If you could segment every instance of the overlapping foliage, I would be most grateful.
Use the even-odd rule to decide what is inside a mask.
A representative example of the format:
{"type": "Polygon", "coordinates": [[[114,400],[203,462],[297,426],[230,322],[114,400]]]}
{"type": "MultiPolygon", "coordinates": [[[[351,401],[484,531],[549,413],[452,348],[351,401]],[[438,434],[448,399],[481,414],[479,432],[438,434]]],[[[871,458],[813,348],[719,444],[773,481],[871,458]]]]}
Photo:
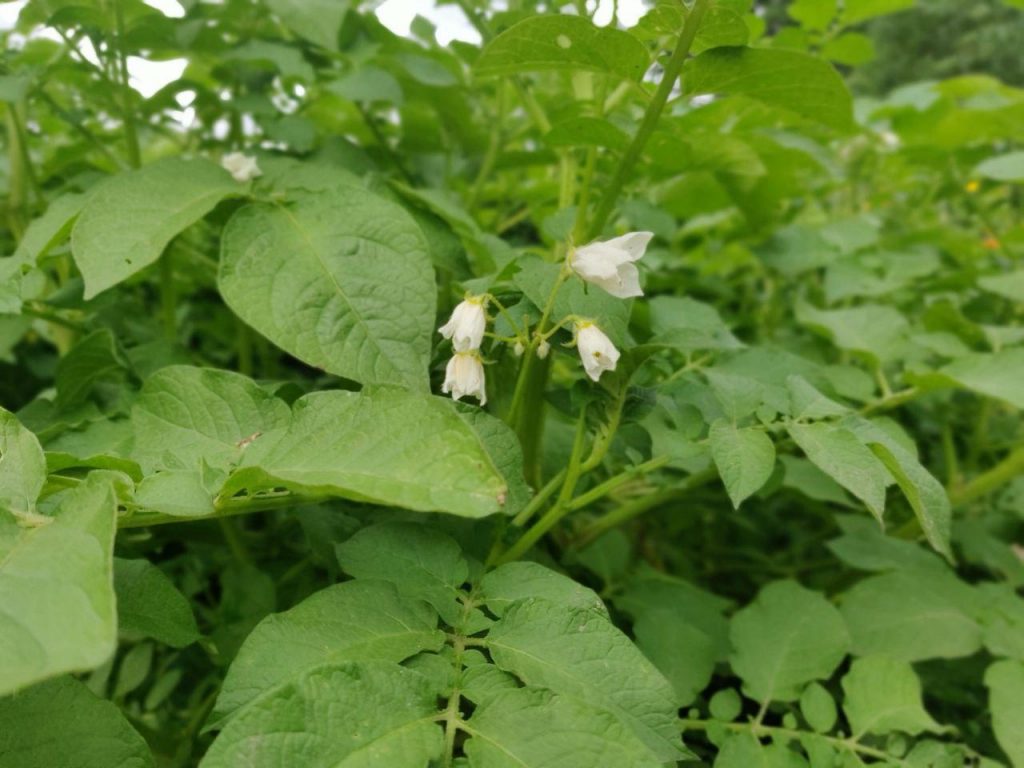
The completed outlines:
{"type": "Polygon", "coordinates": [[[883,97],[855,98],[847,84],[874,55],[873,20],[914,17],[913,0],[792,0],[781,25],[751,0],[656,0],[635,25],[594,23],[592,3],[457,2],[481,42],[441,45],[423,17],[401,38],[379,24],[371,3],[281,0],[187,1],[173,18],[138,0],[28,0],[8,38],[0,86],[6,121],[0,311],[0,768],[168,766],[718,766],[1024,766],[1024,328],[1024,233],[1019,224],[1024,92],[983,73],[902,85],[883,97]],[[439,396],[451,347],[434,332],[466,294],[487,305],[486,408],[439,396]],[[640,266],[645,296],[623,300],[582,281],[569,269],[576,247],[631,231],[654,233],[640,266]],[[182,77],[145,99],[127,82],[132,57],[188,60],[182,77]],[[588,378],[572,347],[587,323],[622,353],[613,369],[588,378]],[[230,152],[255,157],[259,175],[231,173],[230,152]]]}

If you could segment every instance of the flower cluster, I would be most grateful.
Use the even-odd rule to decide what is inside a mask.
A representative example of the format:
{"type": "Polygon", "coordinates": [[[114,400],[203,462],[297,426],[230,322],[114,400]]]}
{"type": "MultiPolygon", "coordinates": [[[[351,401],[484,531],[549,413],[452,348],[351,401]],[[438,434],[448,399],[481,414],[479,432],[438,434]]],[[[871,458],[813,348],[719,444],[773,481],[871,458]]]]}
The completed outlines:
{"type": "Polygon", "coordinates": [[[451,394],[456,401],[467,395],[477,397],[482,405],[486,404],[485,378],[482,360],[479,351],[486,328],[486,296],[468,296],[456,306],[448,322],[438,329],[444,338],[452,340],[454,353],[447,366],[445,380],[442,387],[442,393],[451,394]]]}
{"type": "MultiPolygon", "coordinates": [[[[571,273],[619,298],[630,298],[644,295],[639,283],[639,272],[635,263],[642,257],[653,235],[649,232],[633,232],[605,241],[600,241],[570,250],[562,280],[571,273]]],[[[442,391],[457,400],[467,395],[476,397],[483,406],[486,402],[485,378],[480,348],[487,326],[486,304],[493,297],[468,295],[454,309],[448,322],[438,329],[443,337],[452,341],[454,353],[447,366],[442,391]]],[[[565,325],[572,323],[573,339],[588,377],[597,382],[604,371],[614,371],[621,355],[612,342],[593,320],[572,315],[566,318],[547,331],[542,326],[536,329],[532,343],[524,343],[525,336],[518,333],[514,340],[514,352],[519,357],[529,350],[543,360],[550,352],[548,338],[565,325]]]]}
{"type": "Polygon", "coordinates": [[[221,166],[232,175],[235,181],[242,183],[246,183],[263,174],[258,166],[256,158],[239,152],[233,152],[223,156],[221,160],[221,166]]]}

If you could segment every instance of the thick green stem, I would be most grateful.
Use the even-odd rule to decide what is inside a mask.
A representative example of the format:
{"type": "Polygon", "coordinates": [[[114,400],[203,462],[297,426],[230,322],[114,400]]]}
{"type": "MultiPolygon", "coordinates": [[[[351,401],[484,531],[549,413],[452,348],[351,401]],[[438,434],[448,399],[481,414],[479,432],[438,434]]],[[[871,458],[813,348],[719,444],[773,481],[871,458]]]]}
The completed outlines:
{"type": "Polygon", "coordinates": [[[596,520],[584,529],[578,538],[577,545],[582,547],[599,537],[604,533],[664,504],[684,498],[696,488],[706,484],[718,477],[717,471],[710,468],[690,476],[682,486],[656,492],[619,506],[596,520]]]}
{"type": "Polygon", "coordinates": [[[1016,449],[1006,456],[1003,460],[987,471],[977,476],[967,483],[953,490],[950,494],[951,503],[955,506],[963,506],[980,498],[1000,488],[1020,476],[1024,473],[1024,447],[1016,449]]]}
{"type": "Polygon", "coordinates": [[[137,168],[141,166],[141,153],[136,130],[134,110],[134,101],[133,92],[130,85],[127,63],[127,50],[125,44],[125,30],[124,15],[121,0],[115,0],[114,8],[117,42],[118,67],[121,95],[120,103],[122,114],[126,146],[129,162],[132,167],[137,168]]]}
{"type": "Polygon", "coordinates": [[[589,491],[573,499],[568,505],[568,511],[577,511],[606,496],[631,480],[660,468],[669,462],[669,456],[660,456],[629,468],[594,487],[589,491]]]}
{"type": "Polygon", "coordinates": [[[605,190],[589,227],[587,239],[597,237],[603,230],[625,184],[655,128],[689,53],[694,39],[711,0],[696,0],[686,19],[675,49],[667,65],[655,94],[647,108],[638,131],[622,156],[613,178],[605,190]]]}

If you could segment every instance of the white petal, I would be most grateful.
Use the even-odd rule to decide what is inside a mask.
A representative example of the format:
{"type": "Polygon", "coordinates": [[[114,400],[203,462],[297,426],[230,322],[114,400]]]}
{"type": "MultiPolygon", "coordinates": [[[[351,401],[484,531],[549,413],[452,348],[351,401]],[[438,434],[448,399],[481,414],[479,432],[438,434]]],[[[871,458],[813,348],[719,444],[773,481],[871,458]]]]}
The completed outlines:
{"type": "Polygon", "coordinates": [[[638,260],[643,256],[650,241],[654,236],[652,232],[644,231],[633,232],[605,241],[605,245],[624,251],[627,255],[629,261],[634,261],[638,260]]]}
{"type": "Polygon", "coordinates": [[[585,246],[575,251],[572,260],[572,267],[583,279],[592,281],[613,278],[616,272],[617,267],[626,260],[626,255],[622,251],[615,249],[609,249],[600,243],[589,246],[585,246]]]}
{"type": "Polygon", "coordinates": [[[627,298],[643,296],[643,292],[639,282],[639,271],[633,263],[627,263],[619,266],[615,288],[607,287],[604,289],[612,295],[619,298],[627,298]]]}
{"type": "Polygon", "coordinates": [[[596,326],[591,323],[579,323],[576,328],[576,338],[578,350],[587,375],[596,382],[604,371],[610,371],[615,369],[620,353],[604,333],[596,326]]]}

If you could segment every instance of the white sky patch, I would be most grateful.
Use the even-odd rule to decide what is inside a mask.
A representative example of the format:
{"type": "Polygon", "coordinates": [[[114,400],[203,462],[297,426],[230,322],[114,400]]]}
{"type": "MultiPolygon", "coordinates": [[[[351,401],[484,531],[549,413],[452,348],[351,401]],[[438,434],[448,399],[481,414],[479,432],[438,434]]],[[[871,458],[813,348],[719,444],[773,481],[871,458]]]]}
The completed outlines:
{"type": "Polygon", "coordinates": [[[188,63],[187,59],[182,58],[163,61],[152,61],[137,57],[129,56],[127,62],[130,85],[147,99],[166,85],[179,79],[183,73],[188,63]]]}
{"type": "Polygon", "coordinates": [[[160,11],[166,16],[173,18],[179,18],[184,17],[185,11],[181,4],[175,0],[143,0],[146,4],[160,11]]]}

